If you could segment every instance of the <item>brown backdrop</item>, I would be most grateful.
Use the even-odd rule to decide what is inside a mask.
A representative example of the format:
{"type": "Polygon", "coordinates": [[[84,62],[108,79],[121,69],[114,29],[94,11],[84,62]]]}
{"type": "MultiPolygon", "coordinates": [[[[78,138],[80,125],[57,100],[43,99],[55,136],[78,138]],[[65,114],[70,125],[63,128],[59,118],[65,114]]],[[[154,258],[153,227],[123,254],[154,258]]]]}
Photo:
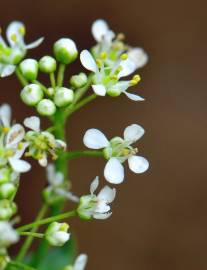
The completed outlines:
{"type": "MultiPolygon", "coordinates": [[[[93,20],[100,17],[107,19],[114,30],[126,32],[128,43],[143,46],[150,55],[150,62],[141,72],[143,80],[136,90],[146,98],[146,102],[139,104],[130,101],[123,97],[117,99],[99,98],[94,104],[81,110],[69,120],[68,127],[68,142],[72,149],[83,149],[82,136],[86,128],[97,127],[110,135],[121,134],[125,126],[132,123],[138,123],[144,126],[147,132],[139,145],[141,153],[149,158],[151,165],[148,173],[138,176],[128,172],[126,182],[120,186],[112,218],[105,222],[97,221],[87,223],[73,222],[73,226],[79,237],[79,250],[89,253],[90,258],[88,269],[100,270],[104,269],[123,270],[127,269],[154,270],[158,269],[179,270],[207,270],[207,180],[206,176],[207,146],[206,140],[207,128],[206,52],[207,48],[206,20],[206,1],[177,0],[173,1],[110,1],[78,1],[62,0],[28,1],[1,1],[0,20],[1,26],[5,27],[13,19],[23,20],[27,26],[27,41],[42,35],[46,37],[44,44],[29,54],[39,57],[50,52],[53,42],[63,36],[73,37],[81,49],[90,47],[94,42],[90,34],[90,26],[93,20]]],[[[24,222],[31,221],[39,206],[40,200],[39,190],[44,184],[44,174],[36,163],[34,163],[35,174],[27,174],[22,181],[22,189],[18,197],[21,213],[24,217],[24,222]]],[[[79,194],[87,191],[91,179],[102,172],[104,162],[90,158],[72,162],[70,171],[74,190],[79,194]]],[[[19,87],[14,76],[0,81],[1,95],[1,102],[8,102],[14,106],[14,116],[18,121],[33,112],[19,100],[19,87]]]]}

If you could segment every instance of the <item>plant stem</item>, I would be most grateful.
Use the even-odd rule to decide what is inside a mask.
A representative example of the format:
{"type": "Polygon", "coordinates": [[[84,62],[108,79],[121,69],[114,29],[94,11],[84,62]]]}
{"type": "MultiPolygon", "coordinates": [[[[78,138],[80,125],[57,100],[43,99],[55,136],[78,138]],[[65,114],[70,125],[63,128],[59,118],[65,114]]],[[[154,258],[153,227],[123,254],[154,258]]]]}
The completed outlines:
{"type": "MultiPolygon", "coordinates": [[[[16,259],[18,260],[16,261],[22,261],[25,256],[32,243],[33,239],[34,236],[32,235],[28,235],[28,238],[27,238],[22,246],[16,259]]],[[[47,211],[48,208],[46,204],[44,204],[40,210],[36,218],[35,222],[37,222],[42,219],[45,215],[47,211]]],[[[38,225],[34,227],[33,227],[30,233],[32,234],[36,233],[37,229],[38,231],[39,226],[38,225]]]]}
{"type": "Polygon", "coordinates": [[[25,86],[29,83],[27,81],[22,74],[18,66],[17,66],[15,70],[15,73],[20,82],[23,86],[25,86]]]}
{"type": "Polygon", "coordinates": [[[92,79],[92,75],[89,75],[88,78],[87,84],[83,87],[75,91],[75,95],[73,103],[73,105],[77,103],[86,92],[89,88],[91,84],[92,79]]]}
{"type": "Polygon", "coordinates": [[[102,151],[90,151],[86,150],[88,151],[72,151],[64,153],[64,154],[68,160],[69,160],[80,157],[104,157],[104,155],[102,151]]]}
{"type": "Polygon", "coordinates": [[[86,97],[86,98],[83,99],[73,107],[68,109],[66,113],[67,116],[69,116],[79,109],[81,108],[90,102],[94,100],[97,96],[95,93],[91,95],[86,97]]]}
{"type": "Polygon", "coordinates": [[[72,211],[66,212],[61,214],[44,219],[36,221],[32,223],[26,225],[20,226],[22,227],[17,228],[17,231],[20,233],[28,230],[38,226],[43,225],[57,221],[69,218],[76,216],[76,210],[74,210],[72,211]]]}
{"type": "Polygon", "coordinates": [[[20,232],[20,235],[23,236],[30,236],[42,239],[44,236],[44,234],[39,233],[25,232],[20,232]]]}
{"type": "Polygon", "coordinates": [[[50,78],[51,85],[54,89],[56,86],[56,84],[54,72],[49,74],[50,78]]]}
{"type": "Polygon", "coordinates": [[[40,86],[45,94],[47,94],[47,87],[37,80],[35,80],[32,82],[40,86]]]}
{"type": "Polygon", "coordinates": [[[65,67],[65,64],[60,63],[57,77],[57,84],[60,88],[63,84],[64,78],[65,67]]]}
{"type": "Polygon", "coordinates": [[[16,268],[19,268],[23,270],[37,270],[35,268],[31,267],[20,262],[14,261],[10,261],[9,264],[9,266],[12,266],[16,268]]]}

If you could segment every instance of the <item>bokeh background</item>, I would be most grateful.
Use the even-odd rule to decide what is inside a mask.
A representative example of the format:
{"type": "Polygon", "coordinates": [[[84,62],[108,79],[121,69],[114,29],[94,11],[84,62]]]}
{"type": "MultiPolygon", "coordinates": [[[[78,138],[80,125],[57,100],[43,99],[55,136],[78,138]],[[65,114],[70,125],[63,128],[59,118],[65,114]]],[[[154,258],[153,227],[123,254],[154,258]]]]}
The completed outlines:
{"type": "MultiPolygon", "coordinates": [[[[207,162],[207,113],[206,64],[207,36],[206,31],[207,21],[206,10],[207,6],[206,1],[197,0],[151,1],[128,0],[127,2],[118,1],[43,0],[45,1],[1,1],[0,22],[3,30],[12,19],[23,20],[27,26],[27,41],[31,41],[42,35],[46,37],[44,44],[29,53],[30,56],[40,57],[51,52],[52,44],[59,38],[63,36],[71,37],[77,42],[79,49],[90,48],[94,43],[90,30],[91,23],[98,18],[105,18],[113,30],[125,33],[129,44],[141,46],[149,53],[150,60],[147,66],[140,71],[143,81],[135,88],[139,94],[147,98],[143,103],[132,102],[123,96],[119,98],[100,98],[92,104],[73,115],[68,122],[68,143],[72,149],[83,149],[82,137],[86,129],[93,127],[99,128],[110,136],[122,134],[124,127],[132,123],[140,123],[146,130],[146,134],[139,143],[140,153],[148,158],[151,164],[149,171],[142,175],[134,175],[128,171],[125,183],[119,186],[117,199],[113,205],[114,215],[105,222],[99,221],[87,222],[73,221],[72,227],[79,237],[79,250],[88,254],[90,258],[87,269],[100,270],[110,269],[117,270],[134,269],[151,270],[202,270],[207,269],[207,162]]],[[[45,184],[44,171],[34,162],[34,174],[30,173],[23,177],[21,190],[17,197],[24,223],[32,220],[40,205],[40,190],[45,184]]],[[[83,158],[70,163],[70,172],[74,191],[78,194],[86,193],[94,176],[102,174],[104,161],[91,158],[83,158]]],[[[14,109],[14,118],[19,121],[29,114],[35,113],[20,101],[19,94],[21,87],[13,76],[0,81],[0,102],[10,102],[14,109]]],[[[79,63],[70,67],[68,75],[80,69],[79,63]]]]}

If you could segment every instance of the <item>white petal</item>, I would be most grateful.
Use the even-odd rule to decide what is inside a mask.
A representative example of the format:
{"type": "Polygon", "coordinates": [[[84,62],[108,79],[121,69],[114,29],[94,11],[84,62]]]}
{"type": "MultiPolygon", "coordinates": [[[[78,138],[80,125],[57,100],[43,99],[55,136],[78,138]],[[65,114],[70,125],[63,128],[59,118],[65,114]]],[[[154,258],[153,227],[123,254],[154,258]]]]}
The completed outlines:
{"type": "Polygon", "coordinates": [[[96,219],[102,219],[103,220],[109,218],[112,214],[112,212],[108,213],[97,213],[92,216],[96,219]]]}
{"type": "Polygon", "coordinates": [[[149,167],[149,163],[144,157],[140,156],[133,156],[128,159],[129,168],[135,173],[143,173],[147,170],[148,170],[149,167]]]}
{"type": "Polygon", "coordinates": [[[56,147],[59,149],[66,150],[67,146],[67,145],[64,141],[60,140],[57,139],[56,142],[56,147]]]}
{"type": "Polygon", "coordinates": [[[96,63],[93,57],[89,51],[87,50],[83,50],[80,54],[80,60],[83,66],[87,69],[94,72],[95,74],[98,68],[96,63]]]}
{"type": "Polygon", "coordinates": [[[14,72],[16,68],[16,67],[15,65],[7,64],[0,64],[0,77],[6,77],[14,73],[14,72]]]}
{"type": "Polygon", "coordinates": [[[14,170],[15,171],[21,173],[29,171],[31,169],[31,165],[27,162],[23,160],[12,158],[10,158],[9,161],[11,166],[14,170]]]}
{"type": "Polygon", "coordinates": [[[127,141],[136,142],[138,140],[144,135],[145,131],[141,126],[136,124],[133,124],[125,128],[124,133],[124,139],[127,141]]]}
{"type": "Polygon", "coordinates": [[[84,270],[87,263],[88,258],[86,254],[81,254],[76,258],[73,268],[73,270],[84,270]]]}
{"type": "Polygon", "coordinates": [[[111,208],[110,207],[107,203],[106,201],[99,201],[96,206],[95,211],[95,213],[107,213],[109,212],[111,208]]]}
{"type": "Polygon", "coordinates": [[[87,130],[84,136],[83,141],[84,145],[89,148],[94,149],[101,149],[108,146],[109,142],[106,137],[100,130],[96,129],[90,129],[88,130],[87,130]]]}
{"type": "Polygon", "coordinates": [[[116,194],[116,190],[114,187],[113,189],[108,186],[105,186],[99,193],[97,197],[98,197],[98,199],[106,201],[108,203],[110,203],[114,201],[116,194]]]}
{"type": "Polygon", "coordinates": [[[99,182],[99,177],[97,176],[92,182],[90,186],[90,193],[93,194],[94,194],[95,190],[98,188],[99,182]]]}
{"type": "Polygon", "coordinates": [[[33,116],[26,118],[24,121],[24,125],[28,128],[33,130],[37,132],[40,131],[40,118],[35,116],[33,116]]]}
{"type": "Polygon", "coordinates": [[[22,149],[15,149],[15,154],[11,157],[17,159],[21,158],[26,149],[29,144],[27,143],[23,143],[22,147],[20,148],[22,149]]]}
{"type": "Polygon", "coordinates": [[[118,75],[119,78],[127,76],[131,74],[136,70],[136,66],[133,61],[132,61],[129,59],[121,61],[120,65],[122,68],[122,69],[118,75]]]}
{"type": "Polygon", "coordinates": [[[23,126],[19,124],[15,124],[15,126],[14,124],[8,133],[6,137],[6,141],[7,147],[11,146],[12,145],[18,144],[19,142],[23,140],[25,133],[23,126]]]}
{"type": "Polygon", "coordinates": [[[0,119],[2,122],[4,126],[8,127],[10,126],[11,118],[11,107],[7,104],[3,104],[0,108],[0,119]]]}
{"type": "Polygon", "coordinates": [[[97,42],[100,42],[107,33],[109,29],[108,25],[107,25],[106,21],[102,20],[103,19],[99,19],[95,21],[92,25],[92,34],[94,38],[97,42]]]}
{"type": "Polygon", "coordinates": [[[130,85],[129,82],[130,81],[120,81],[118,82],[111,87],[111,88],[116,90],[117,89],[122,91],[120,92],[123,92],[128,89],[130,85]]]}
{"type": "Polygon", "coordinates": [[[119,161],[117,158],[111,158],[107,163],[104,170],[104,175],[107,181],[113,184],[119,184],[123,182],[124,180],[124,170],[123,166],[119,161]]]}
{"type": "Polygon", "coordinates": [[[47,156],[45,153],[42,158],[38,160],[39,163],[42,167],[46,167],[47,165],[47,156]]]}
{"type": "Polygon", "coordinates": [[[92,85],[93,90],[97,95],[101,96],[105,96],[106,94],[106,89],[104,85],[100,84],[96,85],[92,85]]]}
{"type": "Polygon", "coordinates": [[[22,22],[16,21],[14,21],[10,23],[6,31],[6,33],[7,39],[10,45],[13,46],[17,44],[23,44],[23,38],[24,34],[22,33],[21,29],[25,28],[24,24],[22,22]],[[15,34],[15,42],[14,39],[12,37],[14,36],[15,34]]]}
{"type": "Polygon", "coordinates": [[[37,47],[43,42],[44,38],[42,37],[33,42],[25,46],[27,50],[28,49],[32,49],[37,47]]]}
{"type": "Polygon", "coordinates": [[[129,50],[127,54],[128,54],[129,59],[135,63],[137,69],[143,67],[148,61],[148,56],[145,51],[141,48],[136,47],[138,48],[133,48],[130,50],[129,50]]]}
{"type": "Polygon", "coordinates": [[[123,91],[124,94],[130,99],[134,101],[144,101],[145,99],[138,95],[126,92],[127,91],[123,91]]]}

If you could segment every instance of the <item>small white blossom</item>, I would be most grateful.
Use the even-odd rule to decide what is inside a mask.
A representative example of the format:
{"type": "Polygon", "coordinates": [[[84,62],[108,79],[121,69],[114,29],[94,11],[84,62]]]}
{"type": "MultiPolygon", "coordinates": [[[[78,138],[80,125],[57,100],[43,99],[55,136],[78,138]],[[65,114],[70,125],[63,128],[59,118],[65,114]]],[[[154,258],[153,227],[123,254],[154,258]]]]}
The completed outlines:
{"type": "Polygon", "coordinates": [[[15,230],[14,230],[9,222],[5,221],[0,221],[0,248],[2,248],[10,246],[10,245],[15,243],[18,242],[19,238],[19,236],[15,230]]]}
{"type": "Polygon", "coordinates": [[[70,233],[68,233],[69,225],[66,223],[62,223],[54,222],[50,224],[45,233],[45,237],[48,242],[53,246],[63,246],[70,238],[70,233]]]}
{"type": "Polygon", "coordinates": [[[55,139],[54,135],[46,131],[41,131],[40,126],[40,118],[39,118],[35,116],[27,117],[24,121],[24,125],[31,130],[26,133],[25,138],[28,144],[29,150],[26,154],[38,160],[39,164],[42,166],[47,166],[47,158],[48,154],[51,154],[53,159],[57,159],[57,154],[55,153],[59,150],[65,150],[66,148],[66,143],[61,140],[55,139]]]}
{"type": "Polygon", "coordinates": [[[77,211],[80,217],[84,219],[89,219],[93,218],[98,219],[106,219],[110,217],[112,213],[109,204],[113,202],[115,198],[116,194],[116,190],[114,187],[113,189],[108,186],[105,186],[96,196],[94,193],[98,187],[99,183],[99,179],[97,176],[92,182],[90,188],[90,195],[82,196],[80,199],[79,207],[78,207],[77,211]]]}
{"type": "Polygon", "coordinates": [[[38,46],[42,43],[43,39],[44,38],[39,38],[39,39],[29,44],[25,44],[24,38],[25,34],[25,27],[23,23],[18,21],[14,21],[9,24],[9,25],[6,31],[6,35],[8,43],[8,45],[6,42],[3,38],[0,31],[0,75],[1,77],[5,77],[10,75],[15,71],[16,67],[17,64],[22,60],[26,53],[28,49],[32,49],[38,46]]]}
{"type": "Polygon", "coordinates": [[[104,171],[104,175],[107,181],[114,184],[118,184],[124,181],[124,168],[122,163],[128,160],[129,168],[135,173],[143,173],[148,169],[149,165],[148,161],[144,157],[136,155],[138,151],[137,148],[133,148],[131,145],[140,139],[144,134],[144,130],[140,125],[134,124],[127,127],[124,131],[124,138],[116,137],[109,141],[106,137],[100,130],[94,129],[89,129],[85,134],[83,140],[84,144],[89,148],[94,149],[104,149],[105,156],[108,161],[105,167],[104,171]]]}
{"type": "Polygon", "coordinates": [[[89,257],[85,254],[80,254],[76,259],[73,265],[69,265],[64,268],[64,270],[84,270],[86,266],[88,258],[89,257]]]}

